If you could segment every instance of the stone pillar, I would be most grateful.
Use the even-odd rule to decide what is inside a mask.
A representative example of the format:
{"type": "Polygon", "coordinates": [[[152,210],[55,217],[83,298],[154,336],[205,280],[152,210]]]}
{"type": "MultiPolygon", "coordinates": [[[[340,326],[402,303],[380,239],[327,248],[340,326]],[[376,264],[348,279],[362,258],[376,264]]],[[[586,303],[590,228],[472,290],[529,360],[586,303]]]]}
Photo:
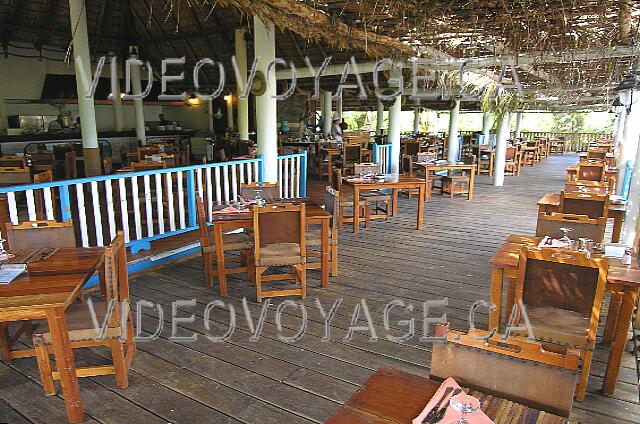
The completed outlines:
{"type": "Polygon", "coordinates": [[[378,135],[380,134],[382,129],[383,129],[384,111],[384,105],[381,100],[377,99],[377,113],[376,134],[378,135]]]}
{"type": "Polygon", "coordinates": [[[75,34],[73,41],[73,49],[79,112],[81,120],[81,128],[84,157],[85,176],[92,176],[101,175],[102,171],[93,98],[87,99],[85,95],[87,89],[83,75],[90,81],[92,77],[91,66],[91,59],[89,47],[86,14],[83,0],[69,0],[69,7],[72,29],[75,34]]]}
{"type": "Polygon", "coordinates": [[[450,118],[448,138],[448,148],[447,159],[450,163],[458,161],[459,154],[459,150],[458,137],[459,133],[458,128],[459,123],[460,101],[455,99],[455,104],[454,108],[450,111],[450,118]]]}
{"type": "Polygon", "coordinates": [[[237,82],[238,99],[237,100],[238,127],[239,139],[242,140],[249,140],[249,98],[243,99],[238,96],[244,92],[247,81],[247,48],[245,36],[246,30],[245,28],[239,28],[235,30],[235,51],[236,61],[242,80],[237,82]]]}
{"type": "Polygon", "coordinates": [[[494,168],[493,185],[500,187],[504,185],[504,177],[506,158],[507,141],[510,134],[510,114],[508,111],[499,122],[496,139],[494,162],[494,168]]]}
{"type": "MultiPolygon", "coordinates": [[[[275,97],[277,93],[275,72],[270,72],[267,81],[267,88],[264,94],[256,97],[256,118],[258,153],[263,156],[264,164],[263,180],[267,182],[278,182],[278,165],[277,161],[278,151],[277,106],[275,97]]],[[[254,40],[255,56],[260,58],[257,68],[267,77],[267,65],[275,59],[275,29],[273,23],[266,23],[254,15],[254,40]]]]}
{"type": "Polygon", "coordinates": [[[389,110],[388,144],[391,144],[390,161],[391,159],[391,172],[395,174],[399,173],[400,145],[401,144],[400,139],[400,122],[402,101],[402,97],[398,96],[392,105],[389,110]]]}
{"type": "MultiPolygon", "coordinates": [[[[146,134],[144,110],[143,99],[133,99],[136,125],[135,126],[137,139],[142,145],[146,145],[146,134]]],[[[140,72],[141,68],[140,66],[132,65],[130,71],[132,94],[137,95],[142,94],[142,88],[140,72]]],[[[133,59],[137,59],[137,54],[131,52],[130,57],[133,59]]],[[[137,52],[137,48],[133,47],[131,50],[137,52]]]]}
{"type": "Polygon", "coordinates": [[[121,95],[122,91],[121,90],[118,66],[111,67],[111,77],[112,100],[113,104],[114,126],[114,131],[124,131],[124,120],[122,108],[121,95]]]}

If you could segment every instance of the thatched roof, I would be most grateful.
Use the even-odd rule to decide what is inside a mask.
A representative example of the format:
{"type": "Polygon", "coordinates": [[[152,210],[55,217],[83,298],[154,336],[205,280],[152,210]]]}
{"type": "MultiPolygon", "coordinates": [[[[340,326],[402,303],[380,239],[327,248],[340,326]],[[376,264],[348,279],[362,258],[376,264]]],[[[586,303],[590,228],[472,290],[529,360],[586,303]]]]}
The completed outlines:
{"type": "MultiPolygon", "coordinates": [[[[127,45],[140,45],[141,53],[159,70],[161,58],[184,56],[191,67],[199,59],[207,57],[229,63],[234,50],[233,30],[237,27],[250,27],[253,14],[274,22],[278,29],[276,54],[303,68],[303,57],[307,56],[318,66],[327,55],[333,55],[333,63],[345,63],[353,54],[360,63],[382,57],[405,58],[413,56],[436,58],[443,61],[474,57],[495,78],[505,57],[513,58],[518,67],[518,76],[525,89],[528,107],[592,106],[602,108],[611,103],[616,94],[611,90],[630,69],[637,55],[635,47],[640,9],[638,2],[629,0],[264,0],[85,0],[92,50],[97,54],[116,52],[123,56],[127,45]]],[[[44,57],[48,49],[66,50],[72,37],[67,0],[0,0],[0,40],[6,54],[11,52],[13,43],[27,43],[42,49],[44,57]]],[[[362,105],[354,94],[344,99],[346,108],[372,108],[374,100],[362,105]]],[[[209,68],[201,81],[205,84],[217,85],[216,74],[209,68]]],[[[323,88],[335,89],[340,77],[327,77],[322,80],[323,88]]],[[[311,80],[301,80],[299,85],[304,89],[311,89],[311,80]]],[[[233,88],[233,72],[227,72],[227,83],[233,88]]],[[[364,80],[371,89],[370,74],[364,80]]]]}

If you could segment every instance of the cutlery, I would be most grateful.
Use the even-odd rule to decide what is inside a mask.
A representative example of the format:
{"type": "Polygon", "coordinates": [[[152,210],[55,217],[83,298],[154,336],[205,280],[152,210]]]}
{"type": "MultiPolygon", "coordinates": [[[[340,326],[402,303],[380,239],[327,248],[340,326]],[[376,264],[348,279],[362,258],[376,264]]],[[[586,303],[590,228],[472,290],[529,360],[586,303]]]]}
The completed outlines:
{"type": "MultiPolygon", "coordinates": [[[[448,407],[448,401],[447,404],[440,409],[434,416],[431,422],[429,423],[434,424],[435,424],[439,422],[444,418],[446,411],[448,407]]],[[[455,396],[463,391],[459,388],[456,388],[451,395],[451,397],[455,396]]]]}
{"type": "Polygon", "coordinates": [[[442,403],[447,396],[453,391],[453,387],[447,387],[444,393],[438,402],[429,412],[422,422],[422,424],[426,424],[431,422],[431,421],[436,415],[442,403]]]}

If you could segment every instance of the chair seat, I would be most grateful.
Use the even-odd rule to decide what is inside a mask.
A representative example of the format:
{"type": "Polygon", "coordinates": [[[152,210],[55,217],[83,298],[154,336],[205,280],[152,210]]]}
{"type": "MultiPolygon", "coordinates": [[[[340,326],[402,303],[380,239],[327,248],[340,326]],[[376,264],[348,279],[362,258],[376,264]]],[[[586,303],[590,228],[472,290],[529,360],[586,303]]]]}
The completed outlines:
{"type": "MultiPolygon", "coordinates": [[[[308,229],[306,235],[306,242],[307,246],[313,247],[322,246],[322,229],[308,229]]],[[[330,245],[336,245],[338,241],[333,239],[335,238],[330,237],[329,242],[330,245]]]]}
{"type": "Polygon", "coordinates": [[[470,180],[470,175],[448,175],[450,176],[445,176],[442,178],[446,181],[452,181],[461,182],[465,182],[470,180]]]}
{"type": "Polygon", "coordinates": [[[296,243],[275,243],[260,248],[260,259],[256,259],[256,266],[281,266],[301,264],[305,263],[305,258],[301,254],[300,245],[296,243]]]}
{"type": "MultiPolygon", "coordinates": [[[[340,207],[353,207],[353,197],[351,196],[344,196],[340,202],[340,207]]],[[[359,200],[359,206],[366,206],[368,201],[364,200],[359,200]]]]}
{"type": "Polygon", "coordinates": [[[377,190],[372,190],[370,191],[364,192],[360,194],[360,197],[368,201],[390,201],[391,199],[391,195],[377,190]]]}
{"type": "MultiPolygon", "coordinates": [[[[89,306],[86,304],[72,304],[67,309],[65,313],[70,341],[75,342],[96,340],[100,335],[100,329],[95,328],[89,306]]],[[[49,326],[47,321],[43,320],[34,332],[34,336],[42,337],[46,344],[51,344],[51,335],[49,326]]],[[[98,323],[102,326],[105,319],[108,307],[108,302],[94,302],[93,306],[98,323]]],[[[119,325],[118,327],[107,327],[105,334],[105,339],[114,339],[122,336],[122,330],[119,325]]]]}
{"type": "MultiPolygon", "coordinates": [[[[577,348],[583,348],[587,347],[587,335],[590,322],[589,318],[575,312],[551,307],[542,307],[526,306],[526,312],[533,328],[533,334],[537,340],[549,342],[577,348]]],[[[527,337],[526,332],[514,332],[514,336],[518,334],[527,337]]]]}
{"type": "MultiPolygon", "coordinates": [[[[232,234],[223,234],[223,252],[232,251],[253,249],[253,238],[250,234],[244,233],[236,233],[232,234]]],[[[201,248],[203,253],[215,253],[216,249],[215,245],[201,248]]]]}

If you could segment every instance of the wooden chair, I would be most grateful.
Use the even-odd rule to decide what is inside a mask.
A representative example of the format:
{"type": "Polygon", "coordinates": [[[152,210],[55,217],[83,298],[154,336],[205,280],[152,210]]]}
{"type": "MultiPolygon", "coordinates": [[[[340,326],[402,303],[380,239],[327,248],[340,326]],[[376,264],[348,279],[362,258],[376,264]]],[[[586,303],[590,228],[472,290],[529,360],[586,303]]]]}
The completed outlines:
{"type": "Polygon", "coordinates": [[[137,150],[137,162],[142,162],[147,156],[151,156],[155,154],[159,154],[161,150],[157,147],[148,146],[146,147],[139,147],[137,150]]]}
{"type": "MultiPolygon", "coordinates": [[[[520,254],[520,260],[514,302],[515,306],[522,301],[536,340],[573,348],[579,349],[582,362],[581,376],[576,391],[576,398],[583,401],[586,391],[586,386],[596,339],[596,332],[599,322],[607,276],[608,262],[606,258],[588,258],[577,251],[569,255],[561,255],[554,249],[530,249],[523,247],[520,254]]],[[[515,308],[515,326],[522,322],[522,311],[515,308]]]]}
{"type": "Polygon", "coordinates": [[[260,198],[270,201],[281,198],[279,184],[275,183],[263,182],[255,182],[253,183],[241,184],[240,191],[242,197],[246,199],[254,199],[260,196],[260,198]]]}
{"type": "MultiPolygon", "coordinates": [[[[451,172],[447,175],[442,176],[441,194],[449,194],[452,199],[458,194],[466,194],[468,199],[470,198],[471,186],[471,173],[475,172],[473,167],[471,171],[465,170],[451,172]]],[[[476,156],[464,156],[460,159],[467,165],[475,165],[476,156]]]]}
{"type": "Polygon", "coordinates": [[[339,229],[343,229],[344,223],[353,223],[353,214],[357,210],[365,225],[365,229],[369,227],[370,206],[368,201],[364,199],[358,199],[358,206],[354,208],[354,201],[353,196],[348,196],[344,194],[342,180],[342,174],[340,169],[335,169],[333,173],[332,188],[338,193],[339,199],[339,214],[338,225],[339,229]],[[349,209],[353,210],[351,214],[347,213],[349,209]]]}
{"type": "Polygon", "coordinates": [[[76,241],[74,229],[72,221],[63,222],[49,221],[25,221],[17,225],[6,224],[7,241],[10,249],[13,251],[29,249],[56,247],[60,248],[67,247],[76,247],[76,241]]]}
{"type": "Polygon", "coordinates": [[[598,243],[604,242],[604,237],[607,218],[601,218],[591,219],[587,216],[583,215],[576,215],[560,213],[554,213],[550,215],[539,213],[538,218],[536,232],[536,237],[549,236],[556,239],[563,238],[563,233],[559,228],[571,228],[570,238],[576,240],[580,238],[586,238],[594,241],[598,243]]]}
{"type": "Polygon", "coordinates": [[[28,158],[32,165],[36,164],[45,165],[54,165],[55,158],[54,157],[54,153],[51,151],[35,151],[37,152],[27,153],[28,158]]]}
{"type": "Polygon", "coordinates": [[[15,168],[27,168],[26,158],[22,156],[4,156],[0,158],[0,167],[15,168]]]}
{"type": "Polygon", "coordinates": [[[102,160],[102,167],[103,175],[111,175],[113,172],[113,165],[112,160],[111,158],[107,158],[102,160]]]}
{"type": "MultiPolygon", "coordinates": [[[[40,221],[45,220],[45,216],[46,210],[45,211],[46,200],[45,198],[46,194],[44,190],[34,190],[34,198],[36,213],[36,219],[40,221]]],[[[33,180],[34,184],[44,183],[53,181],[53,176],[51,171],[46,171],[34,175],[33,180]]],[[[55,200],[55,193],[52,189],[50,192],[50,204],[55,208],[56,203],[55,200]]]]}
{"type": "Polygon", "coordinates": [[[578,192],[589,193],[594,194],[605,195],[609,194],[609,182],[579,181],[575,181],[573,182],[566,182],[564,190],[566,192],[578,192]]]}
{"type": "Polygon", "coordinates": [[[406,155],[410,155],[414,157],[416,157],[418,153],[422,152],[421,151],[420,146],[420,142],[416,141],[408,141],[404,143],[403,151],[402,154],[406,155]]]}
{"type": "Polygon", "coordinates": [[[558,154],[563,155],[564,153],[564,144],[565,144],[564,140],[553,140],[551,141],[550,142],[550,154],[558,154]]]}
{"type": "Polygon", "coordinates": [[[19,168],[11,167],[13,168],[2,167],[0,170],[0,186],[6,186],[27,184],[31,184],[32,180],[31,170],[29,167],[23,168],[19,168]]]}
{"type": "Polygon", "coordinates": [[[576,181],[591,181],[604,182],[606,176],[604,163],[584,162],[578,163],[578,168],[576,174],[576,181]]]}
{"type": "Polygon", "coordinates": [[[306,264],[307,256],[306,241],[305,204],[294,205],[282,203],[253,208],[254,218],[254,242],[255,276],[257,295],[257,301],[261,302],[263,298],[272,297],[298,295],[306,298],[306,264]],[[301,287],[292,289],[268,290],[263,290],[263,282],[277,281],[278,280],[293,280],[301,287]],[[276,267],[291,266],[292,273],[263,275],[267,269],[274,266],[276,267]]]}
{"type": "MultiPolygon", "coordinates": [[[[327,186],[325,192],[325,210],[332,215],[330,222],[330,231],[329,235],[330,253],[329,261],[330,263],[332,276],[337,276],[338,272],[338,231],[339,209],[339,193],[335,191],[332,187],[327,186]]],[[[319,248],[322,244],[322,239],[321,228],[307,228],[307,248],[319,248]]],[[[307,269],[321,269],[321,262],[307,262],[307,269]]],[[[321,257],[321,252],[309,251],[307,253],[308,257],[321,257]]],[[[316,224],[314,227],[318,227],[316,224]]]]}
{"type": "Polygon", "coordinates": [[[520,156],[518,150],[518,148],[514,146],[511,146],[506,148],[505,175],[518,176],[520,175],[520,156]]]}
{"type": "Polygon", "coordinates": [[[166,169],[168,165],[164,162],[133,162],[131,165],[133,172],[147,171],[156,170],[166,169]]]}
{"type": "Polygon", "coordinates": [[[609,195],[602,195],[578,192],[566,192],[562,191],[560,197],[560,203],[558,211],[565,214],[580,215],[585,215],[592,219],[596,219],[601,217],[608,218],[609,201],[609,195]]]}
{"type": "MultiPolygon", "coordinates": [[[[99,323],[108,322],[103,335],[94,325],[88,304],[73,304],[68,307],[66,313],[71,349],[77,349],[91,347],[107,347],[111,349],[112,364],[76,368],[77,377],[85,377],[115,374],[116,386],[125,389],[128,385],[128,371],[136,352],[133,326],[131,316],[126,250],[124,242],[124,234],[120,231],[109,247],[105,248],[104,289],[105,297],[103,301],[92,304],[99,323]],[[112,313],[108,316],[110,302],[114,302],[112,313]]],[[[53,371],[50,356],[53,352],[54,335],[50,332],[47,322],[45,321],[34,331],[33,340],[42,384],[46,395],[55,395],[54,380],[59,378],[59,372],[53,371]]]]}
{"type": "Polygon", "coordinates": [[[228,295],[226,280],[226,275],[242,273],[247,273],[249,280],[252,280],[253,271],[252,265],[249,261],[250,253],[253,248],[253,240],[246,233],[232,234],[222,234],[222,239],[218,239],[210,233],[211,228],[207,225],[208,221],[206,218],[204,203],[201,197],[196,196],[197,212],[197,220],[199,228],[199,232],[204,275],[209,286],[213,286],[213,277],[217,277],[220,284],[220,296],[225,297],[228,295]],[[241,253],[240,259],[245,262],[244,266],[231,268],[227,268],[225,264],[227,260],[231,261],[231,259],[225,259],[224,254],[228,252],[234,252],[234,250],[241,253]],[[217,268],[213,267],[213,261],[217,261],[217,268]]]}
{"type": "Polygon", "coordinates": [[[452,377],[462,386],[558,415],[569,417],[572,407],[579,361],[579,350],[570,348],[551,346],[522,337],[510,336],[506,341],[501,334],[490,335],[487,331],[475,329],[466,334],[455,331],[448,332],[446,341],[433,343],[429,379],[442,380],[452,377]]]}
{"type": "Polygon", "coordinates": [[[608,148],[589,148],[587,151],[587,160],[592,161],[606,161],[607,157],[607,153],[609,152],[608,148]]]}
{"type": "Polygon", "coordinates": [[[360,144],[357,144],[348,144],[344,145],[343,156],[342,169],[343,175],[352,175],[355,165],[362,162],[362,149],[360,144]]]}
{"type": "Polygon", "coordinates": [[[73,150],[65,154],[65,163],[64,161],[65,169],[65,179],[77,179],[77,163],[76,154],[73,150]]]}

